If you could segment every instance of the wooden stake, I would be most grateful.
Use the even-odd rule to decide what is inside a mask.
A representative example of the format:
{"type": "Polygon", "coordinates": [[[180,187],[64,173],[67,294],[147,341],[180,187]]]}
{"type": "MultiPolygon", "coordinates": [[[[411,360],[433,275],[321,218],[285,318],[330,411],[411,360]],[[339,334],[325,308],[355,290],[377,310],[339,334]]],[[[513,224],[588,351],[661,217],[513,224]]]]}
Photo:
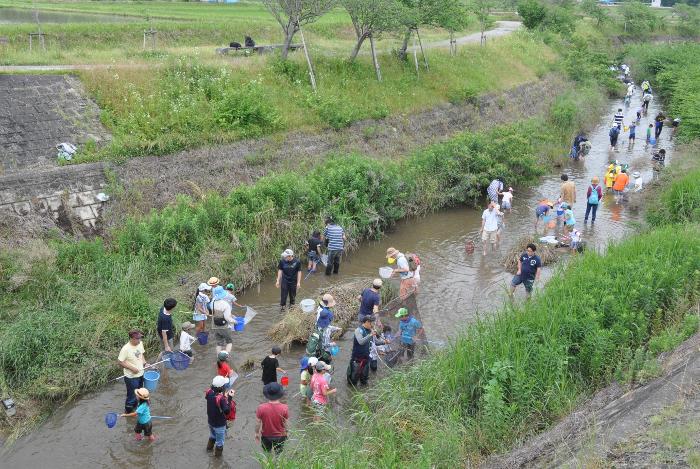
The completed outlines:
{"type": "Polygon", "coordinates": [[[316,83],[314,71],[312,65],[310,58],[305,40],[301,26],[299,26],[299,31],[302,42],[304,52],[308,68],[311,83],[314,94],[317,92],[317,88],[316,83]]]}
{"type": "Polygon", "coordinates": [[[417,57],[417,53],[416,40],[412,30],[411,34],[413,37],[413,45],[412,50],[413,48],[414,61],[416,72],[417,78],[419,78],[419,66],[417,57]]]}
{"type": "Polygon", "coordinates": [[[382,81],[381,73],[380,68],[378,61],[374,42],[373,36],[374,35],[370,34],[369,39],[370,39],[370,43],[373,62],[374,65],[377,78],[378,81],[382,81]]]}
{"type": "Polygon", "coordinates": [[[422,41],[421,41],[418,29],[416,28],[415,30],[419,45],[426,69],[427,70],[429,70],[429,65],[427,59],[427,57],[422,46],[422,41]]]}

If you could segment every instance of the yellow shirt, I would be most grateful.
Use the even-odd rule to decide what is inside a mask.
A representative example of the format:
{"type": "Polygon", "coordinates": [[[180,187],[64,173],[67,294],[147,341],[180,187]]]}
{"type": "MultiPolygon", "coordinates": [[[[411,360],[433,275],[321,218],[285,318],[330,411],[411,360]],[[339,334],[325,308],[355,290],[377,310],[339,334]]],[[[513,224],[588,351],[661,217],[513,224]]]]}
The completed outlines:
{"type": "Polygon", "coordinates": [[[142,376],[144,371],[144,348],[141,342],[135,346],[133,346],[130,341],[122,347],[117,360],[128,363],[141,371],[135,373],[131,370],[127,368],[123,368],[124,374],[129,378],[134,378],[142,376]]]}

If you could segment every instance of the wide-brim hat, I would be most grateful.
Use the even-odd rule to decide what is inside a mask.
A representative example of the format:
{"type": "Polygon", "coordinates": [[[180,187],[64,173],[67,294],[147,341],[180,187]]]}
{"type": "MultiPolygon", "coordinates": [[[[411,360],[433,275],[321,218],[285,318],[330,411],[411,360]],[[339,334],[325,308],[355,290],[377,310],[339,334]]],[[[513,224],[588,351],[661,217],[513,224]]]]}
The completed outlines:
{"type": "Polygon", "coordinates": [[[210,286],[214,287],[218,285],[219,283],[219,279],[216,277],[210,277],[210,278],[207,283],[210,286]]]}
{"type": "Polygon", "coordinates": [[[328,294],[324,294],[322,298],[323,303],[328,307],[332,307],[336,305],[336,302],[332,295],[328,294]]]}
{"type": "Polygon", "coordinates": [[[150,394],[147,388],[139,388],[134,391],[136,396],[141,399],[144,400],[149,400],[150,398],[150,394]]]}
{"type": "Polygon", "coordinates": [[[285,393],[284,389],[278,382],[272,382],[265,385],[263,389],[263,395],[269,400],[277,400],[283,397],[285,393]]]}
{"type": "Polygon", "coordinates": [[[206,283],[201,283],[198,288],[199,291],[210,291],[212,290],[212,286],[206,283]]]}
{"type": "Polygon", "coordinates": [[[399,252],[396,248],[392,247],[389,247],[386,252],[386,257],[389,258],[390,258],[398,254],[399,252]]]}
{"type": "Polygon", "coordinates": [[[226,293],[225,289],[221,286],[216,286],[213,290],[214,299],[219,300],[223,299],[226,297],[226,293]]]}

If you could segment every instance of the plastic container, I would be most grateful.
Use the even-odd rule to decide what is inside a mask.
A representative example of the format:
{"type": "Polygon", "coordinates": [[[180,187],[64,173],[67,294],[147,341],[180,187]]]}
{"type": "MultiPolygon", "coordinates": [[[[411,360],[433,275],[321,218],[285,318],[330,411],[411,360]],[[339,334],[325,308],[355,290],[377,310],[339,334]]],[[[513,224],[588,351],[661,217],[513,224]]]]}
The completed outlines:
{"type": "Polygon", "coordinates": [[[197,333],[197,339],[200,345],[206,345],[208,342],[208,332],[204,331],[200,331],[202,332],[197,333]]]}
{"type": "Polygon", "coordinates": [[[287,387],[289,384],[289,377],[287,376],[282,376],[280,380],[280,384],[284,387],[287,387]]]}
{"type": "Polygon", "coordinates": [[[303,312],[308,313],[309,313],[313,312],[316,306],[316,304],[315,300],[311,299],[305,299],[300,302],[300,306],[303,312]]]}
{"type": "Polygon", "coordinates": [[[390,278],[393,273],[393,269],[390,267],[382,267],[380,268],[379,269],[379,273],[380,277],[386,279],[390,278]]]}
{"type": "Polygon", "coordinates": [[[233,330],[237,332],[240,332],[244,331],[245,325],[245,318],[236,316],[234,316],[234,321],[233,330]]]}
{"type": "Polygon", "coordinates": [[[148,392],[155,392],[157,388],[160,375],[159,371],[150,370],[145,372],[143,376],[144,378],[144,387],[150,391],[148,392]]]}
{"type": "Polygon", "coordinates": [[[332,356],[336,356],[339,352],[339,346],[337,345],[332,345],[330,348],[330,353],[332,356]]]}

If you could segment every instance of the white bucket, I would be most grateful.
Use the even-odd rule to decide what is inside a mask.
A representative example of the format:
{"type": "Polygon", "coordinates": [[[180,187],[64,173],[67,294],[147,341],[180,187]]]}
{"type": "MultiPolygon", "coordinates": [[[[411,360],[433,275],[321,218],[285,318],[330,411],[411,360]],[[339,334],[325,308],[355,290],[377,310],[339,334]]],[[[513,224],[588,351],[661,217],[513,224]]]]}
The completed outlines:
{"type": "Polygon", "coordinates": [[[300,302],[300,306],[302,310],[306,313],[310,313],[314,311],[316,304],[315,300],[311,299],[305,299],[300,302]]]}
{"type": "Polygon", "coordinates": [[[379,269],[379,273],[380,277],[386,279],[390,278],[393,272],[393,268],[389,267],[380,267],[379,269]]]}

